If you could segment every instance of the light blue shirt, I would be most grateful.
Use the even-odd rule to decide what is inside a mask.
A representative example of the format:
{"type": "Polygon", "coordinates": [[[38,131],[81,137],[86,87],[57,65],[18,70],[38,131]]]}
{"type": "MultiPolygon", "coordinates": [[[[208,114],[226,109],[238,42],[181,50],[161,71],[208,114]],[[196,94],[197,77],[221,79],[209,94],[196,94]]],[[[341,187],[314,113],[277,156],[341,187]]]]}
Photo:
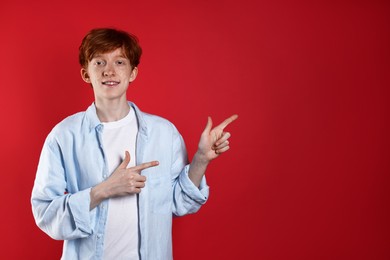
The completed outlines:
{"type": "MultiPolygon", "coordinates": [[[[64,240],[62,259],[74,260],[79,259],[101,259],[103,255],[105,228],[107,217],[108,200],[103,201],[100,205],[90,211],[90,189],[108,178],[109,174],[102,139],[103,126],[97,116],[96,108],[93,103],[85,112],[78,113],[67,118],[54,127],[44,143],[38,167],[31,200],[34,218],[38,226],[53,239],[64,240]]],[[[209,188],[204,177],[199,188],[192,183],[188,176],[189,167],[185,145],[181,136],[173,124],[160,117],[141,112],[134,103],[129,102],[137,117],[139,129],[136,144],[136,164],[157,160],[159,165],[142,171],[142,175],[147,177],[146,185],[138,196],[139,228],[139,245],[140,259],[161,260],[172,259],[172,217],[195,213],[207,200],[209,193],[209,188]]]]}

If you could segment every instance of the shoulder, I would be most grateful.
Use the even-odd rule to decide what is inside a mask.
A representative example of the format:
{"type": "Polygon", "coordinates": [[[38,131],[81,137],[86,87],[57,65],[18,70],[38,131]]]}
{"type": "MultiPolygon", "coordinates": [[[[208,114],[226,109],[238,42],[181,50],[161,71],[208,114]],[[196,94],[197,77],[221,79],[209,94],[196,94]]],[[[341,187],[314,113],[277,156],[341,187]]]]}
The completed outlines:
{"type": "Polygon", "coordinates": [[[169,128],[174,127],[173,123],[166,119],[160,116],[152,114],[146,113],[143,112],[143,116],[147,124],[150,125],[163,127],[167,127],[169,128]]]}
{"type": "Polygon", "coordinates": [[[138,107],[135,103],[129,102],[130,106],[134,109],[138,120],[139,126],[141,129],[145,127],[146,128],[162,128],[167,129],[176,130],[175,126],[168,120],[160,116],[142,111],[138,107]]]}
{"type": "Polygon", "coordinates": [[[81,112],[79,112],[69,116],[65,118],[56,125],[53,129],[53,130],[60,131],[65,131],[70,130],[76,127],[81,125],[85,116],[85,111],[81,112]]]}
{"type": "Polygon", "coordinates": [[[179,133],[176,127],[172,122],[167,119],[157,115],[143,112],[140,112],[141,120],[139,120],[140,126],[141,128],[146,125],[147,132],[150,134],[157,134],[161,136],[165,136],[167,135],[172,136],[179,135],[179,133]]]}
{"type": "Polygon", "coordinates": [[[83,128],[85,115],[85,111],[81,112],[79,112],[69,116],[65,118],[56,125],[53,128],[49,134],[48,139],[55,139],[57,140],[72,136],[76,133],[80,133],[81,129],[83,128]]]}

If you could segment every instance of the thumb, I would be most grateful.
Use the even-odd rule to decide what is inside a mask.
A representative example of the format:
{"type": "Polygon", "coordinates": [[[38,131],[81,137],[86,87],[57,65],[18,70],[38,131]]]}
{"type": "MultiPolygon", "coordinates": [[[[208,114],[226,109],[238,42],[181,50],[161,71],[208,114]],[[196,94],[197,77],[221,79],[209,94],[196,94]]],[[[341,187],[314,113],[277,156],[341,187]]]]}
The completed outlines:
{"type": "Polygon", "coordinates": [[[130,159],[130,153],[127,151],[125,151],[125,157],[121,164],[120,164],[119,168],[123,168],[123,169],[127,168],[128,163],[129,165],[130,159]]]}
{"type": "Polygon", "coordinates": [[[211,117],[209,115],[208,120],[206,126],[203,132],[204,133],[210,133],[210,132],[212,128],[212,123],[213,125],[211,117]]]}

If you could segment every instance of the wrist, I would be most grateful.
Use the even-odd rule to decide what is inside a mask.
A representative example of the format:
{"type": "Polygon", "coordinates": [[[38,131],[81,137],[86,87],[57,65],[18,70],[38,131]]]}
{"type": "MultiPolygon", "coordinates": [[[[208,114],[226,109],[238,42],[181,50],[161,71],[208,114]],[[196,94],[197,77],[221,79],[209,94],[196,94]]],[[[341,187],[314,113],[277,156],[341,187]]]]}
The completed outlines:
{"type": "Polygon", "coordinates": [[[198,150],[195,154],[193,158],[192,162],[197,164],[207,166],[210,162],[210,161],[207,156],[207,155],[202,153],[198,150]]]}
{"type": "Polygon", "coordinates": [[[106,191],[105,190],[103,183],[101,183],[91,188],[90,194],[91,200],[91,209],[95,207],[101,203],[104,200],[108,198],[108,195],[106,191]]]}
{"type": "Polygon", "coordinates": [[[200,187],[199,186],[204,175],[206,171],[208,165],[210,161],[207,157],[198,151],[197,151],[193,158],[193,159],[190,166],[188,175],[190,180],[193,182],[196,187],[200,187]]]}

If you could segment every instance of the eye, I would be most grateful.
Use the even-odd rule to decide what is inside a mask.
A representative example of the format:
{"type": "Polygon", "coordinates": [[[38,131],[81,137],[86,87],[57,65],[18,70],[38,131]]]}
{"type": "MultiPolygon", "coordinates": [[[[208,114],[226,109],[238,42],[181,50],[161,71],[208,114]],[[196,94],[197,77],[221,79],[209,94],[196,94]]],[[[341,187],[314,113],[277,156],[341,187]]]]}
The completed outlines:
{"type": "Polygon", "coordinates": [[[123,60],[120,60],[116,61],[116,64],[119,65],[124,65],[125,63],[125,61],[123,60]]]}
{"type": "Polygon", "coordinates": [[[105,62],[100,60],[96,60],[98,61],[95,61],[95,65],[100,66],[106,65],[105,64],[105,62]]]}

